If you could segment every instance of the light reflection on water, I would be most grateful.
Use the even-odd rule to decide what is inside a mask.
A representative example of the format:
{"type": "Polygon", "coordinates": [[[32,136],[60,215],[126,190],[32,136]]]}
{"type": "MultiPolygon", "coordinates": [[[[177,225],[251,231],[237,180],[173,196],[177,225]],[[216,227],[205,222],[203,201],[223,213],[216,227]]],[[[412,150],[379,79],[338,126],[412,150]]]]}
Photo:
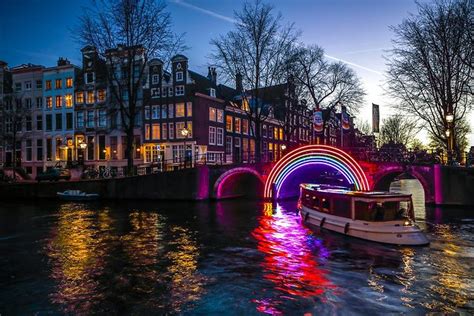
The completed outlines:
{"type": "MultiPolygon", "coordinates": [[[[324,230],[312,229],[302,225],[295,211],[295,202],[285,203],[274,209],[270,204],[248,201],[231,201],[215,203],[145,203],[131,202],[98,204],[44,203],[35,206],[20,204],[0,206],[0,253],[9,255],[0,257],[0,314],[66,313],[71,314],[255,314],[370,314],[397,313],[420,314],[432,312],[474,312],[474,217],[468,211],[423,207],[421,211],[414,195],[416,217],[431,241],[430,247],[399,247],[382,245],[350,238],[324,230]]],[[[394,185],[418,195],[412,184],[404,182],[394,185]]]]}

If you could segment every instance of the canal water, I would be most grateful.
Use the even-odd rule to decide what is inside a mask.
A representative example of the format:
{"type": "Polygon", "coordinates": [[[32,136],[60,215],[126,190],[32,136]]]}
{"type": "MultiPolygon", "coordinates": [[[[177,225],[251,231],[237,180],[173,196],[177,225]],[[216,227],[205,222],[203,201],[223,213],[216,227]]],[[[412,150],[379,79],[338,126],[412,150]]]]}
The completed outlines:
{"type": "Polygon", "coordinates": [[[432,242],[429,247],[406,247],[388,246],[350,238],[328,231],[310,230],[298,220],[294,202],[284,203],[273,209],[271,204],[249,201],[229,201],[216,203],[104,202],[90,204],[50,202],[0,202],[0,314],[156,314],[295,314],[330,315],[403,313],[416,314],[435,312],[448,312],[474,313],[474,209],[424,208],[422,187],[412,179],[392,184],[392,190],[408,191],[414,194],[417,220],[432,242]]]}

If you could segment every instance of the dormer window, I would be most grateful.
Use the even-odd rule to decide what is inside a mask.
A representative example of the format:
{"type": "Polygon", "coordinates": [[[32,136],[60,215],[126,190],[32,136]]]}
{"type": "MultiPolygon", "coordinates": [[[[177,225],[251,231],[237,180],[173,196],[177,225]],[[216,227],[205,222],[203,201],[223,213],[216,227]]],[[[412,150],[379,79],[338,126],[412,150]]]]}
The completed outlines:
{"type": "Polygon", "coordinates": [[[159,76],[158,74],[154,74],[153,76],[152,74],[152,84],[158,84],[159,82],[159,76]]]}
{"type": "Polygon", "coordinates": [[[210,88],[209,95],[212,97],[216,97],[216,90],[214,88],[210,88]]]}
{"type": "Polygon", "coordinates": [[[183,81],[183,73],[182,71],[178,71],[177,73],[176,71],[176,81],[183,81]]]}
{"type": "Polygon", "coordinates": [[[184,94],[184,86],[182,85],[178,85],[180,86],[176,86],[176,94],[174,95],[179,96],[183,96],[184,94]]]}

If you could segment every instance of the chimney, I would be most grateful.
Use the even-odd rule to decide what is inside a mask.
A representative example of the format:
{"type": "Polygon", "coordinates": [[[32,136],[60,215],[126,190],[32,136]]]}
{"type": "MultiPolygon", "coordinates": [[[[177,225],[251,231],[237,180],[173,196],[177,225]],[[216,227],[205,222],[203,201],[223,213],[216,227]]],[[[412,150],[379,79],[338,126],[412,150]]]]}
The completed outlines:
{"type": "Polygon", "coordinates": [[[243,89],[242,79],[242,75],[239,71],[236,75],[236,90],[240,93],[242,93],[243,89]]]}
{"type": "Polygon", "coordinates": [[[68,59],[67,58],[59,57],[58,61],[57,62],[57,66],[62,66],[69,65],[70,63],[68,59]]]}
{"type": "Polygon", "coordinates": [[[217,75],[216,68],[214,66],[210,66],[209,68],[208,66],[208,76],[207,76],[209,80],[210,80],[213,85],[216,85],[217,79],[217,75]]]}

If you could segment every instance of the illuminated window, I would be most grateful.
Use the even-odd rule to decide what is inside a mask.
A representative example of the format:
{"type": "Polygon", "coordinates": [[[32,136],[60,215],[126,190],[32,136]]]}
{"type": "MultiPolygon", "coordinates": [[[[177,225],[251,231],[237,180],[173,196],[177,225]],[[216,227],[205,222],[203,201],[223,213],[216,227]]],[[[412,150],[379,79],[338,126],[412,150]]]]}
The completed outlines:
{"type": "Polygon", "coordinates": [[[280,128],[279,131],[280,136],[280,140],[283,140],[284,136],[283,132],[283,128],[280,128]]]}
{"type": "Polygon", "coordinates": [[[193,137],[193,132],[192,121],[187,121],[186,123],[186,127],[188,131],[188,136],[186,137],[191,138],[193,137]]]}
{"type": "Polygon", "coordinates": [[[250,134],[249,133],[249,128],[248,121],[247,119],[243,119],[242,122],[242,133],[246,135],[250,134]]]}
{"type": "Polygon", "coordinates": [[[56,96],[56,100],[55,98],[56,103],[55,104],[56,108],[61,108],[62,106],[62,96],[56,96]]]}
{"type": "Polygon", "coordinates": [[[241,131],[241,119],[236,117],[234,120],[234,129],[235,133],[240,133],[241,131]]]}
{"type": "Polygon", "coordinates": [[[150,126],[149,124],[145,124],[145,140],[150,140],[151,138],[151,133],[150,126]]]}
{"type": "Polygon", "coordinates": [[[192,102],[187,102],[186,105],[186,113],[187,117],[192,117],[192,102]]]}
{"type": "Polygon", "coordinates": [[[227,115],[226,118],[226,131],[231,132],[233,131],[232,118],[231,116],[227,115]]]}
{"type": "Polygon", "coordinates": [[[81,104],[84,103],[84,93],[82,92],[77,92],[76,95],[76,102],[77,104],[81,104]]]}
{"type": "Polygon", "coordinates": [[[209,120],[212,121],[216,121],[216,108],[210,107],[209,108],[209,120]]]}
{"type": "Polygon", "coordinates": [[[185,115],[185,108],[184,103],[179,103],[177,104],[176,105],[176,117],[184,117],[185,115]]]}
{"type": "Polygon", "coordinates": [[[73,79],[70,77],[66,79],[66,88],[72,88],[73,86],[73,79]]]}
{"type": "Polygon", "coordinates": [[[55,88],[57,89],[61,89],[62,87],[62,79],[56,79],[55,82],[55,88]]]}
{"type": "Polygon", "coordinates": [[[167,123],[163,123],[162,126],[162,139],[167,139],[167,123]]]}
{"type": "Polygon", "coordinates": [[[106,97],[106,93],[105,89],[100,89],[98,90],[98,94],[97,96],[98,102],[105,102],[106,97]]]}
{"type": "Polygon", "coordinates": [[[52,81],[50,80],[46,80],[46,90],[51,90],[52,88],[52,81]]]}
{"type": "Polygon", "coordinates": [[[160,131],[160,124],[152,124],[152,138],[155,139],[159,139],[161,138],[160,131]]]}
{"type": "Polygon", "coordinates": [[[87,104],[93,104],[94,102],[94,91],[87,91],[87,101],[86,99],[87,104]]]}
{"type": "Polygon", "coordinates": [[[52,96],[48,96],[47,98],[46,96],[46,104],[47,108],[51,109],[52,107],[52,96]]]}
{"type": "Polygon", "coordinates": [[[279,136],[279,130],[276,126],[274,129],[274,139],[278,140],[279,136]]]}
{"type": "Polygon", "coordinates": [[[73,105],[73,99],[72,94],[66,94],[65,97],[65,105],[67,108],[71,108],[73,105]]]}
{"type": "Polygon", "coordinates": [[[217,112],[217,122],[223,123],[224,121],[224,111],[222,109],[218,109],[217,112]]]}
{"type": "Polygon", "coordinates": [[[182,131],[185,127],[185,123],[183,122],[176,122],[176,138],[184,138],[184,135],[183,137],[182,131]]]}

